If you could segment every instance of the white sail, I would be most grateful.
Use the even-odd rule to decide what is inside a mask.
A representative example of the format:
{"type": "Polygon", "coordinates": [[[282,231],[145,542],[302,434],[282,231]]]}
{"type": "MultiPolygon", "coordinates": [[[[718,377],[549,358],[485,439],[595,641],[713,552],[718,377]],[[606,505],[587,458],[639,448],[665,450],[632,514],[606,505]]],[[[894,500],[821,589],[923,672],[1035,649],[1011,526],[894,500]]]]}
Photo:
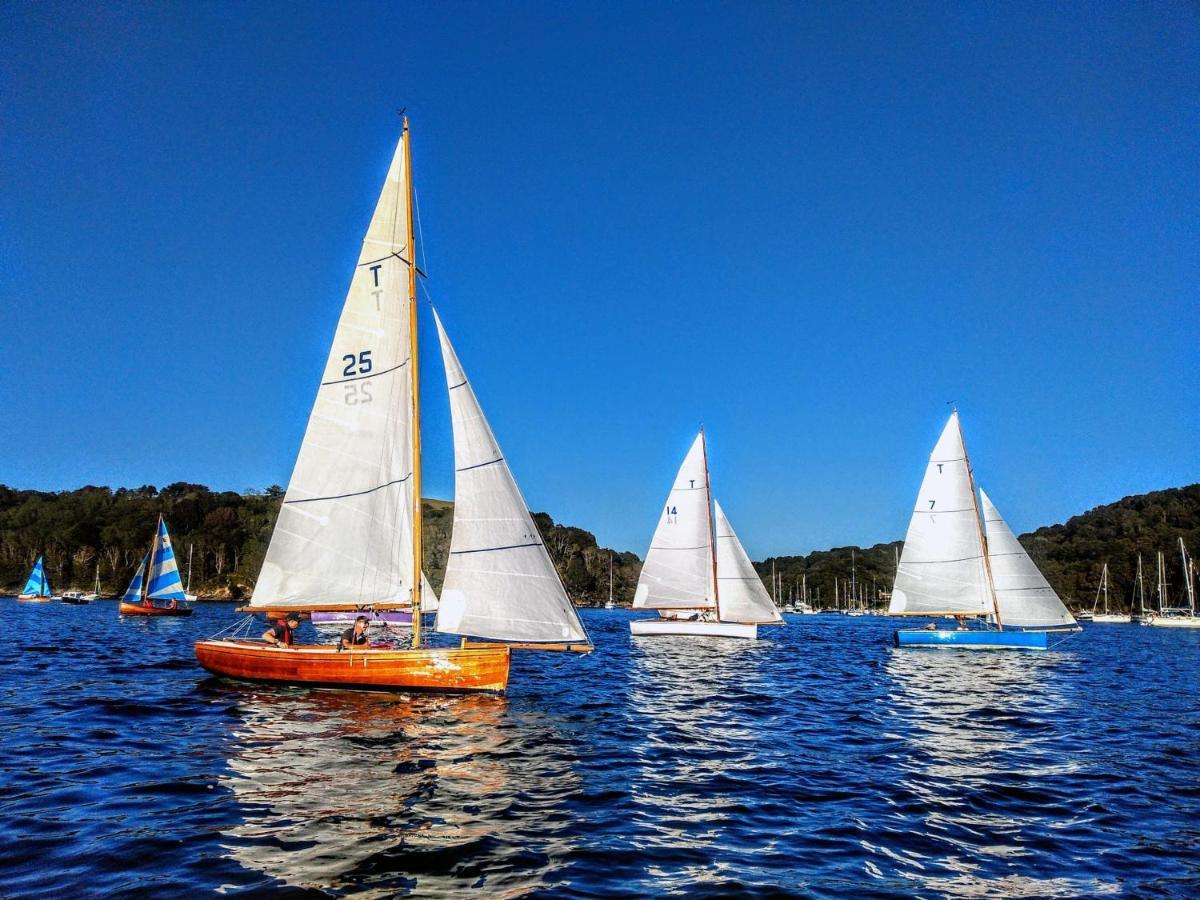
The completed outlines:
{"type": "Polygon", "coordinates": [[[893,614],[985,614],[993,612],[993,603],[985,566],[979,521],[957,412],[953,412],[931,455],[905,539],[896,577],[889,610],[893,614]]]}
{"type": "Polygon", "coordinates": [[[1017,539],[985,492],[981,489],[980,494],[990,562],[1001,622],[1003,626],[1039,627],[1076,625],[1075,620],[1017,539]]]}
{"type": "Polygon", "coordinates": [[[636,608],[659,609],[693,609],[714,607],[712,538],[704,438],[702,430],[692,444],[676,476],[675,481],[660,514],[660,519],[641,571],[632,606],[636,608]]]}
{"type": "Polygon", "coordinates": [[[717,574],[720,621],[753,624],[779,623],[783,621],[781,614],[764,587],[750,560],[718,502],[714,501],[715,515],[717,574]]]}
{"type": "Polygon", "coordinates": [[[253,597],[253,607],[302,606],[312,604],[410,604],[413,575],[412,524],[412,434],[409,279],[408,208],[403,138],[395,153],[362,246],[300,450],[253,597]]]}
{"type": "Polygon", "coordinates": [[[567,594],[441,322],[435,313],[450,399],[456,473],[452,539],[436,627],[441,632],[511,641],[544,642],[588,642],[587,635],[567,594]]]}

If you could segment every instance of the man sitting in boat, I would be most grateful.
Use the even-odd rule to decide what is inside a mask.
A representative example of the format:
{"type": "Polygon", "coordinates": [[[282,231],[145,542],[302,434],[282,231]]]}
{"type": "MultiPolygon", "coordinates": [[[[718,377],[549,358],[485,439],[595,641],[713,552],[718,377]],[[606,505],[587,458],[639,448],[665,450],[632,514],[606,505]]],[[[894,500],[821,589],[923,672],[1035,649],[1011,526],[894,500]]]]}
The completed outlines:
{"type": "Polygon", "coordinates": [[[338,650],[363,649],[370,649],[369,637],[367,633],[368,619],[366,615],[358,615],[355,620],[354,625],[343,632],[339,640],[338,650]]]}
{"type": "Polygon", "coordinates": [[[296,613],[290,613],[285,618],[277,620],[262,636],[263,640],[276,646],[284,646],[292,648],[294,640],[294,630],[300,625],[300,616],[296,613]]]}

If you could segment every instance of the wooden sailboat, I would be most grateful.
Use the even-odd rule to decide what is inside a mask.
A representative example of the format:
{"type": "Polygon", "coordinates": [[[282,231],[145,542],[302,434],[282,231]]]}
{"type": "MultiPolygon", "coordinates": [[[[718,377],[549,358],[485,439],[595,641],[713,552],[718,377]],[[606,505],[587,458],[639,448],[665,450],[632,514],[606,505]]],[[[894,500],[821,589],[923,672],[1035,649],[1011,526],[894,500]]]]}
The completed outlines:
{"type": "Polygon", "coordinates": [[[783,624],[783,620],[718,502],[712,500],[704,432],[701,428],[678,472],[643,565],[632,608],[657,610],[659,619],[631,621],[632,635],[687,635],[756,638],[758,624],[783,624]]]}
{"type": "Polygon", "coordinates": [[[592,645],[570,601],[440,320],[436,318],[452,415],[456,488],[452,540],[434,631],[463,637],[460,646],[429,646],[422,615],[434,600],[423,579],[417,282],[408,119],[361,249],[299,455],[249,608],[262,611],[408,611],[411,617],[409,647],[338,651],[331,644],[278,648],[253,640],[213,639],[196,642],[197,661],[214,674],[245,679],[296,684],[435,691],[505,690],[512,649],[591,651],[592,645]]]}
{"type": "Polygon", "coordinates": [[[1110,612],[1109,599],[1109,575],[1107,563],[1103,563],[1102,573],[1091,615],[1091,621],[1097,623],[1120,624],[1128,624],[1132,621],[1130,615],[1110,612]],[[1103,607],[1101,611],[1101,597],[1103,601],[1103,607]]]}
{"type": "Polygon", "coordinates": [[[119,602],[118,613],[122,616],[166,617],[191,616],[193,609],[182,604],[185,600],[185,594],[165,521],[160,513],[156,531],[149,550],[119,602]]]}
{"type": "Polygon", "coordinates": [[[957,413],[953,412],[932,452],[905,539],[889,609],[890,615],[958,618],[960,628],[899,629],[895,634],[896,646],[985,649],[1047,649],[1051,637],[1080,628],[1016,538],[986,494],[976,489],[957,413]],[[968,620],[986,620],[985,628],[966,628],[968,620]]]}
{"type": "Polygon", "coordinates": [[[1182,537],[1179,537],[1179,545],[1184,583],[1184,596],[1188,606],[1168,606],[1163,553],[1159,552],[1160,568],[1160,613],[1152,617],[1150,624],[1157,627],[1182,628],[1200,628],[1200,617],[1196,614],[1194,565],[1187,552],[1182,537]]]}
{"type": "Polygon", "coordinates": [[[24,602],[49,602],[52,598],[52,592],[48,577],[45,572],[44,557],[39,555],[25,585],[17,596],[17,600],[24,602]]]}

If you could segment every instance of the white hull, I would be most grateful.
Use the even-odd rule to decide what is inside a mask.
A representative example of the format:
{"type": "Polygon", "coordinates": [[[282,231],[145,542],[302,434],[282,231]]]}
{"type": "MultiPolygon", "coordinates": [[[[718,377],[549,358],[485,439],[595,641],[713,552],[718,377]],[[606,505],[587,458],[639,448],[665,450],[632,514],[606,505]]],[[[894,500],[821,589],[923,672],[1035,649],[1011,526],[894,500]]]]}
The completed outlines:
{"type": "Polygon", "coordinates": [[[1185,628],[1200,628],[1200,617],[1182,616],[1171,616],[1163,617],[1155,616],[1148,624],[1158,627],[1185,628]]]}
{"type": "Polygon", "coordinates": [[[631,632],[634,636],[679,635],[740,638],[754,640],[757,636],[757,625],[735,623],[652,619],[650,620],[635,620],[630,623],[631,632]]]}
{"type": "Polygon", "coordinates": [[[1089,620],[1095,623],[1126,624],[1131,624],[1131,618],[1129,615],[1109,614],[1096,614],[1089,620]]]}

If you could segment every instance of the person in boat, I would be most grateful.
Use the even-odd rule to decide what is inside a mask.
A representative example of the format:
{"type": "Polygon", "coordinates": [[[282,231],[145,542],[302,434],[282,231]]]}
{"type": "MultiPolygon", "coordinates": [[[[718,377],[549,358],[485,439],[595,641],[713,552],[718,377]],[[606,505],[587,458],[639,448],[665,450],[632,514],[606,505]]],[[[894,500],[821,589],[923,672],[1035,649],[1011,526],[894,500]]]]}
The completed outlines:
{"type": "Polygon", "coordinates": [[[343,632],[339,640],[338,650],[371,649],[367,631],[368,617],[364,615],[358,615],[355,620],[354,625],[343,632]]]}
{"type": "Polygon", "coordinates": [[[294,632],[300,623],[300,616],[295,613],[290,613],[284,618],[277,620],[262,636],[263,640],[277,647],[284,646],[292,649],[294,643],[294,632]]]}
{"type": "Polygon", "coordinates": [[[962,631],[967,630],[967,621],[965,616],[957,615],[954,617],[957,623],[957,630],[962,631]]]}

